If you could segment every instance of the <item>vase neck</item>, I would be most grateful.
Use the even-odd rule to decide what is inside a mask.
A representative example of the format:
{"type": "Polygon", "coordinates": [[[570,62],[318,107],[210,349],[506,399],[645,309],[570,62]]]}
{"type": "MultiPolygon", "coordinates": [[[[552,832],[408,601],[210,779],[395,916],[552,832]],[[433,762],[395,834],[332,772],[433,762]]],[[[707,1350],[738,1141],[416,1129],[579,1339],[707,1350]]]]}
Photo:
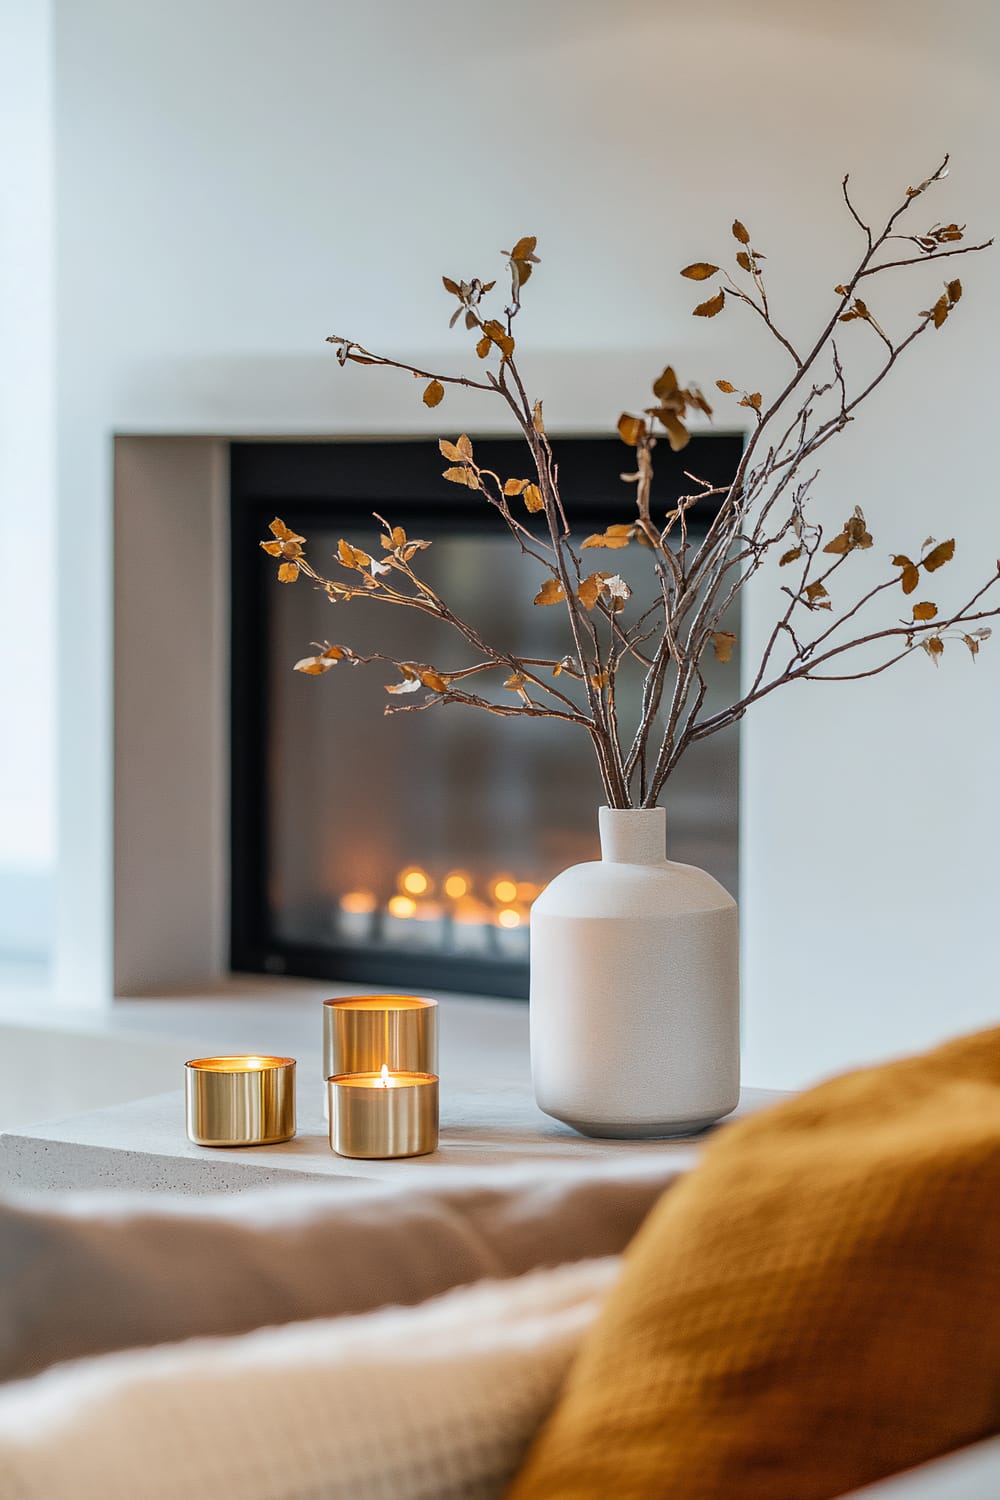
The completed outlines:
{"type": "Polygon", "coordinates": [[[624,810],[600,807],[599,820],[602,856],[603,862],[639,865],[660,865],[666,861],[666,810],[660,807],[650,809],[624,810]]]}

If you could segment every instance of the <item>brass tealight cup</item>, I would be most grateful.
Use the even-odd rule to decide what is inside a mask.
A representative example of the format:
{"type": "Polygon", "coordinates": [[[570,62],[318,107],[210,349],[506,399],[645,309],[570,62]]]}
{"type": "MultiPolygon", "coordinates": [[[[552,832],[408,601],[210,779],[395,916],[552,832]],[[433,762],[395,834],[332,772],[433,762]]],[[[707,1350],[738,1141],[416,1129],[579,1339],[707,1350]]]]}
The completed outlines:
{"type": "Polygon", "coordinates": [[[291,1139],[296,1131],[295,1099],[295,1060],[283,1057],[248,1055],[211,1057],[192,1060],[186,1063],[186,1118],[188,1139],[201,1146],[228,1147],[277,1144],[291,1139]]]}
{"type": "Polygon", "coordinates": [[[389,995],[363,995],[324,1001],[323,1079],[345,1074],[378,1073],[384,1064],[391,1072],[438,1073],[438,1005],[436,1000],[412,996],[389,995]]]}
{"type": "Polygon", "coordinates": [[[385,1065],[378,1071],[333,1076],[327,1080],[331,1148],[341,1156],[360,1159],[381,1159],[418,1156],[437,1150],[439,1131],[439,1082],[437,1076],[421,1071],[392,1071],[385,1065]]]}

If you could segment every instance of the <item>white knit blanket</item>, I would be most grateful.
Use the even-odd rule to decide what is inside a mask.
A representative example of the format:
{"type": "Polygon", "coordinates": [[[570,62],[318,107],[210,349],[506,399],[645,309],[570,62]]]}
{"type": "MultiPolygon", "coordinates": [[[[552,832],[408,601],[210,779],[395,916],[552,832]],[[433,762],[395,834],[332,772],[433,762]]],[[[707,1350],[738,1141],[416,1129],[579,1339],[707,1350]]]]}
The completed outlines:
{"type": "Polygon", "coordinates": [[[196,1500],[230,1496],[235,1500],[480,1500],[502,1496],[540,1422],[552,1405],[575,1351],[618,1273],[620,1259],[610,1257],[458,1289],[419,1306],[260,1330],[251,1334],[122,1352],[67,1364],[0,1390],[0,1500],[196,1500]]]}

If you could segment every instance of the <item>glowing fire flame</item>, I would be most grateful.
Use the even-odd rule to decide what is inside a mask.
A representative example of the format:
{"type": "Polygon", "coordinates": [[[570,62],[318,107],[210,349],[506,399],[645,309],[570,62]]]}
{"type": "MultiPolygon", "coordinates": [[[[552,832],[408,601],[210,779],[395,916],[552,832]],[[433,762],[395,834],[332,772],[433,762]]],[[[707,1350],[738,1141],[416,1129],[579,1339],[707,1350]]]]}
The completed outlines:
{"type": "Polygon", "coordinates": [[[389,1085],[389,1070],[387,1064],[383,1063],[381,1069],[380,1086],[387,1089],[389,1085]]]}

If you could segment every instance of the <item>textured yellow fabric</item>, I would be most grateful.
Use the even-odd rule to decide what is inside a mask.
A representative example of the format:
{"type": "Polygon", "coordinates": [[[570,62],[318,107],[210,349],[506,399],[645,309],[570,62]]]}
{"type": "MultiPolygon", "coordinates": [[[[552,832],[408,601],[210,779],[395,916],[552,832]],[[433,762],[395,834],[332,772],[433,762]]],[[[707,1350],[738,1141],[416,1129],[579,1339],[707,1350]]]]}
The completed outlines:
{"type": "Polygon", "coordinates": [[[555,1411],[542,1430],[510,1495],[513,1500],[824,1500],[1000,1430],[1000,1029],[954,1042],[924,1056],[846,1075],[721,1132],[692,1174],[664,1196],[628,1251],[624,1275],[582,1348],[555,1411]]]}

